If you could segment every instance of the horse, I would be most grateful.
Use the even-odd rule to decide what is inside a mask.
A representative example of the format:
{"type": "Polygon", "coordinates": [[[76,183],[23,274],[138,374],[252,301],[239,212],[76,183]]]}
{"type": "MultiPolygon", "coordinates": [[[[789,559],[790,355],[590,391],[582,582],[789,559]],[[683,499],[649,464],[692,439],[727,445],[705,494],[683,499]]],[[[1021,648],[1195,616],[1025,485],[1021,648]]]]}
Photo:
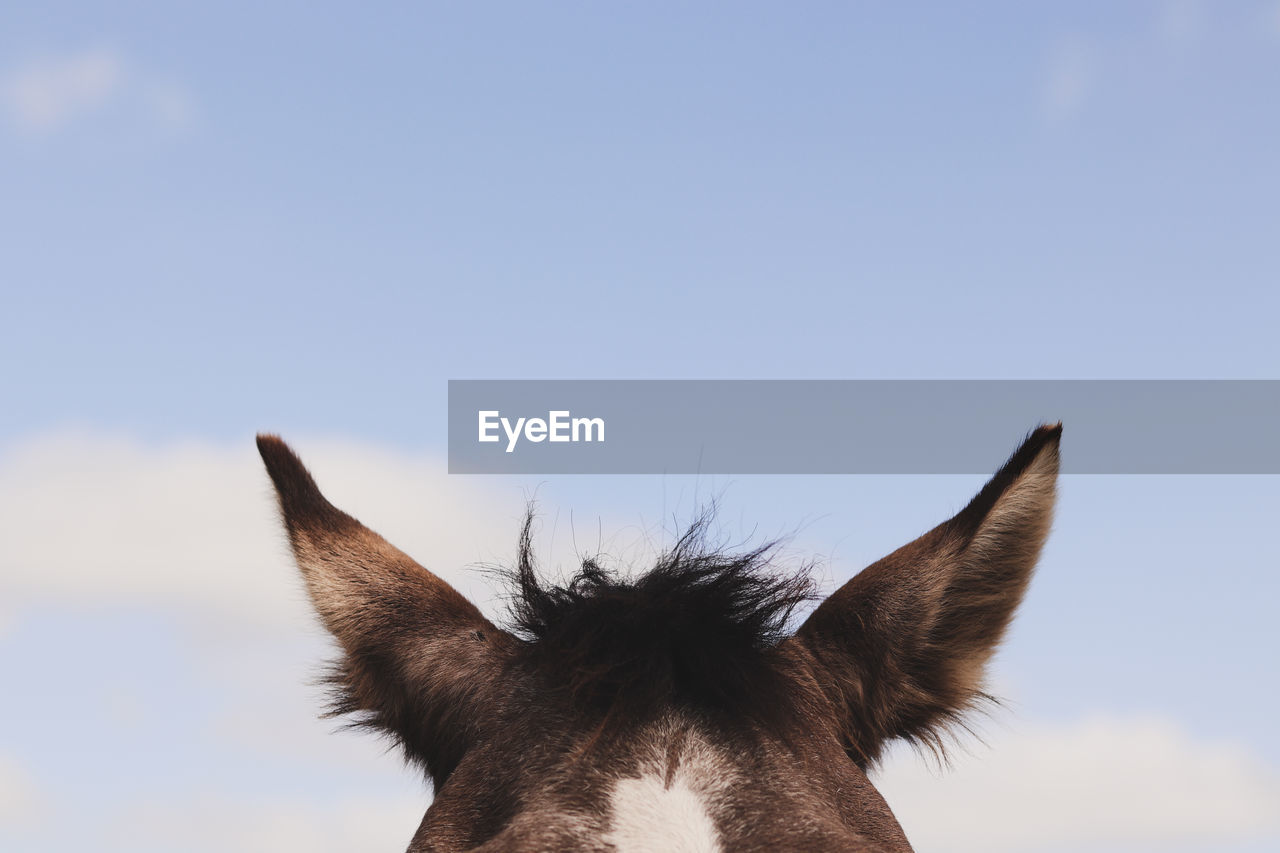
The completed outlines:
{"type": "Polygon", "coordinates": [[[278,497],[283,523],[313,606],[342,652],[329,678],[336,697],[332,711],[392,737],[431,781],[435,795],[406,853],[596,851],[600,853],[754,851],[904,853],[913,849],[886,802],[867,778],[889,741],[900,739],[938,751],[970,711],[993,700],[983,689],[984,669],[1022,598],[1052,523],[1062,424],[1036,428],[973,499],[953,517],[866,568],[815,606],[795,631],[792,612],[816,598],[808,569],[777,571],[769,546],[734,554],[706,545],[705,524],[695,523],[645,574],[626,580],[589,558],[565,585],[545,584],[533,564],[530,513],[519,536],[509,624],[497,625],[455,589],[326,499],[297,455],[277,435],[259,434],[257,444],[278,497]]]}

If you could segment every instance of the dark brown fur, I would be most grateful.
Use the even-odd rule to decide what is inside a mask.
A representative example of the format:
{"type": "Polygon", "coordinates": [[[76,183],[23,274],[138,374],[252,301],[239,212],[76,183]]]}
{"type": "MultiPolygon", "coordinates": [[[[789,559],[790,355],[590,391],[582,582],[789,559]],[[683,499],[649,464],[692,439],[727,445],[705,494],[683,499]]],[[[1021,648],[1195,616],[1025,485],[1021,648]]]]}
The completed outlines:
{"type": "Polygon", "coordinates": [[[622,717],[624,725],[679,707],[717,716],[731,724],[737,721],[765,726],[782,737],[793,723],[793,685],[777,653],[792,613],[815,596],[809,565],[787,573],[772,570],[773,544],[734,555],[709,547],[704,539],[710,513],[695,522],[645,575],[631,582],[623,581],[592,558],[583,562],[580,572],[562,587],[543,587],[532,560],[531,513],[522,531],[517,566],[511,579],[514,590],[511,630],[521,638],[521,665],[542,680],[544,690],[564,692],[575,706],[593,709],[604,718],[622,717]]]}
{"type": "Polygon", "coordinates": [[[259,435],[258,446],[278,492],[287,531],[315,607],[343,650],[333,678],[339,697],[335,710],[395,737],[432,778],[437,794],[409,851],[612,850],[610,794],[620,781],[650,772],[670,787],[678,773],[693,773],[724,850],[909,851],[906,838],[864,773],[894,737],[940,749],[946,729],[983,698],[982,671],[1021,599],[1051,521],[1060,426],[1038,428],[982,491],[956,516],[863,571],[820,604],[793,636],[785,631],[791,613],[812,595],[807,571],[771,572],[768,547],[736,556],[705,548],[697,524],[651,571],[628,583],[591,561],[564,587],[543,587],[531,561],[528,523],[522,532],[510,629],[497,628],[457,591],[325,500],[297,456],[277,437],[259,435]]]}

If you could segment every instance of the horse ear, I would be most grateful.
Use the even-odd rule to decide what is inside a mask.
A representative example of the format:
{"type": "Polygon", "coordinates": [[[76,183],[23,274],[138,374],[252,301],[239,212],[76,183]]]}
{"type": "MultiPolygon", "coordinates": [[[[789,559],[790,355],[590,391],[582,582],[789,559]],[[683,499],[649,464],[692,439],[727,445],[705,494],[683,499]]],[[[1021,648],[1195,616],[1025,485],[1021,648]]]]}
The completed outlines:
{"type": "Polygon", "coordinates": [[[875,762],[887,740],[899,737],[941,750],[946,726],[986,696],[982,692],[983,670],[1021,601],[1051,523],[1059,462],[1060,424],[1037,428],[974,499],[956,516],[862,571],[825,600],[809,617],[791,641],[808,650],[823,690],[836,705],[849,754],[863,766],[875,762]]]}
{"type": "Polygon", "coordinates": [[[467,749],[485,709],[492,704],[511,637],[495,628],[465,597],[372,531],[328,502],[296,454],[278,436],[258,435],[257,445],[276,490],[288,537],[314,607],[344,652],[331,679],[338,692],[334,713],[357,713],[360,724],[387,732],[401,741],[408,756],[426,767],[438,790],[467,749]]]}

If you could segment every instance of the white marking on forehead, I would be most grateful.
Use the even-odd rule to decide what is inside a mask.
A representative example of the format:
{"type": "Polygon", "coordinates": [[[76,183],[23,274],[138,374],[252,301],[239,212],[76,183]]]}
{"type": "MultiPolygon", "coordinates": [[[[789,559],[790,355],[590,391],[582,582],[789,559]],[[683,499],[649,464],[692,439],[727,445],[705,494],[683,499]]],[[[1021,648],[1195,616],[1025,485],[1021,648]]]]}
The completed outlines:
{"type": "Polygon", "coordinates": [[[610,830],[604,839],[620,853],[720,853],[721,849],[716,830],[701,795],[691,787],[683,774],[678,772],[668,787],[663,775],[653,774],[619,780],[611,795],[612,816],[610,830]]]}
{"type": "Polygon", "coordinates": [[[668,721],[649,731],[640,741],[648,741],[635,775],[622,778],[616,782],[610,797],[610,829],[604,840],[621,853],[721,853],[722,846],[708,807],[709,798],[726,784],[732,771],[713,747],[691,730],[668,721]]]}

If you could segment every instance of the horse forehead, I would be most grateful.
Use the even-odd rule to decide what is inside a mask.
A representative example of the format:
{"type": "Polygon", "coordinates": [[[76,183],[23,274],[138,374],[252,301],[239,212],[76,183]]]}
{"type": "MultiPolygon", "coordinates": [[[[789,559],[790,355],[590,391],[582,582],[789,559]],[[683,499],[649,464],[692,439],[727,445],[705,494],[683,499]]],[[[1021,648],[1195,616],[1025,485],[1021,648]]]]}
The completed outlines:
{"type": "Polygon", "coordinates": [[[657,773],[619,780],[609,796],[609,829],[603,840],[619,853],[645,853],[663,851],[674,853],[719,853],[723,848],[706,794],[682,774],[670,780],[657,773]]]}
{"type": "MultiPolygon", "coordinates": [[[[465,830],[476,806],[473,798],[495,779],[490,761],[464,767],[465,784],[448,791],[434,804],[409,851],[469,849],[507,853],[524,850],[557,850],[584,853],[711,853],[741,849],[783,851],[906,851],[910,849],[885,805],[863,774],[847,761],[847,773],[799,755],[765,737],[724,731],[692,717],[675,716],[608,737],[588,737],[573,747],[514,768],[515,787],[490,788],[488,802],[503,811],[508,803],[515,809],[492,836],[465,830]]],[[[493,753],[511,755],[510,743],[493,753]]]]}
{"type": "Polygon", "coordinates": [[[711,853],[740,849],[787,851],[910,851],[909,847],[889,809],[864,775],[849,762],[843,773],[820,760],[811,761],[766,738],[735,738],[676,719],[646,729],[632,743],[635,748],[604,789],[604,849],[624,853],[711,853]]]}
{"type": "Polygon", "coordinates": [[[619,853],[645,853],[663,851],[674,853],[717,853],[725,848],[712,812],[741,775],[731,759],[731,752],[725,745],[715,743],[696,729],[668,719],[640,734],[632,760],[607,790],[604,804],[609,828],[604,840],[619,853]]]}

